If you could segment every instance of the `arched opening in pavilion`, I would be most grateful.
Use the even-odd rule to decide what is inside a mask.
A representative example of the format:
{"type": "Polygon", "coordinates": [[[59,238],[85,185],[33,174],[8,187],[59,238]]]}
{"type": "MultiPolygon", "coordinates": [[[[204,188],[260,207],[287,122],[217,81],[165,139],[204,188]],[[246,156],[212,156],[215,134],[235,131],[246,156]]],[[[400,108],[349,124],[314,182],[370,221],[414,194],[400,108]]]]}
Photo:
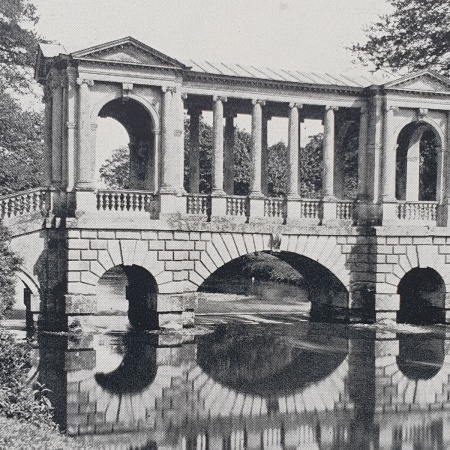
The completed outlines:
{"type": "Polygon", "coordinates": [[[400,308],[397,314],[397,320],[399,323],[422,324],[444,323],[445,319],[445,303],[446,289],[444,281],[438,272],[431,268],[414,268],[403,277],[398,286],[398,293],[400,296],[400,308]]]}
{"type": "Polygon", "coordinates": [[[421,201],[437,201],[438,157],[441,146],[440,138],[435,129],[428,123],[422,121],[418,121],[407,125],[400,131],[397,141],[397,158],[396,199],[403,200],[414,202],[421,201]]]}
{"type": "Polygon", "coordinates": [[[100,171],[99,177],[101,182],[108,187],[119,189],[152,190],[156,189],[156,165],[154,125],[151,115],[145,106],[132,98],[119,98],[108,102],[100,109],[98,123],[96,148],[97,167],[100,171]]]}
{"type": "Polygon", "coordinates": [[[158,288],[155,278],[145,269],[139,266],[133,265],[119,265],[110,269],[99,279],[98,286],[98,308],[100,313],[116,314],[127,313],[131,325],[137,329],[144,329],[149,330],[158,328],[158,321],[156,307],[158,288]]]}

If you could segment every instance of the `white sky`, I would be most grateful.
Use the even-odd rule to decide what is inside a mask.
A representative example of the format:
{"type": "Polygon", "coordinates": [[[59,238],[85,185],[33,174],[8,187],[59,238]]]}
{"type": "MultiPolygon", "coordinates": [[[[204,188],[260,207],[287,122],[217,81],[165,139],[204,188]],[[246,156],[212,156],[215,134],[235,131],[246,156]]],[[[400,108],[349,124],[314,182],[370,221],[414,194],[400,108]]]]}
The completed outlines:
{"type": "MultiPolygon", "coordinates": [[[[367,70],[352,64],[353,55],[344,48],[364,39],[363,27],[377,20],[378,15],[389,12],[392,8],[386,0],[129,0],[34,0],[40,19],[36,29],[44,38],[60,42],[70,52],[127,36],[131,36],[172,57],[182,60],[191,59],[241,63],[280,68],[332,73],[359,72],[367,70]]],[[[123,143],[123,132],[113,133],[110,126],[98,127],[99,147],[115,147],[123,143]],[[112,143],[111,135],[116,136],[112,143]]],[[[282,139],[286,142],[287,125],[282,121],[272,120],[269,124],[269,144],[282,139]]],[[[317,131],[317,127],[311,131],[304,129],[303,137],[317,131]]],[[[237,125],[248,130],[248,125],[243,121],[237,125]]]]}

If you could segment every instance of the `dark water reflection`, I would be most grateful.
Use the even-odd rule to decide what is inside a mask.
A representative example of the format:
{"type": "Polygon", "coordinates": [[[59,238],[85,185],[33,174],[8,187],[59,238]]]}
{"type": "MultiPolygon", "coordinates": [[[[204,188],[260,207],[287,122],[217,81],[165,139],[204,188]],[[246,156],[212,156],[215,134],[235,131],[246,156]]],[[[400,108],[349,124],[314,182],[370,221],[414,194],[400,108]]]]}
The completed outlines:
{"type": "Polygon", "coordinates": [[[56,418],[65,430],[97,448],[112,449],[242,450],[385,449],[450,449],[450,343],[443,328],[434,328],[432,332],[411,334],[381,332],[370,328],[300,322],[286,318],[286,323],[261,325],[238,323],[215,326],[210,334],[194,336],[169,334],[121,333],[106,335],[85,335],[75,339],[64,336],[42,334],[38,336],[38,378],[51,389],[56,418]]]}

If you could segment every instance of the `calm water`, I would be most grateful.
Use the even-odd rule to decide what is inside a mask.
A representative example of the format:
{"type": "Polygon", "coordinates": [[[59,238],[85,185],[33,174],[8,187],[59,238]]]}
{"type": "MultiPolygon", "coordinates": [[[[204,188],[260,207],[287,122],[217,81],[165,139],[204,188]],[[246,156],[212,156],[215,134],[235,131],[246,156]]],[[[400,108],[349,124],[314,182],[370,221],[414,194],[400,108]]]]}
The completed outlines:
{"type": "Polygon", "coordinates": [[[254,450],[373,449],[450,449],[450,335],[444,326],[424,327],[391,324],[382,326],[340,325],[313,323],[308,320],[308,304],[301,293],[281,285],[278,294],[273,284],[251,288],[246,298],[236,295],[202,294],[196,328],[180,333],[139,333],[128,330],[126,316],[106,318],[93,332],[75,337],[42,333],[37,336],[30,380],[38,380],[52,390],[50,394],[57,421],[67,433],[100,449],[254,450]]]}

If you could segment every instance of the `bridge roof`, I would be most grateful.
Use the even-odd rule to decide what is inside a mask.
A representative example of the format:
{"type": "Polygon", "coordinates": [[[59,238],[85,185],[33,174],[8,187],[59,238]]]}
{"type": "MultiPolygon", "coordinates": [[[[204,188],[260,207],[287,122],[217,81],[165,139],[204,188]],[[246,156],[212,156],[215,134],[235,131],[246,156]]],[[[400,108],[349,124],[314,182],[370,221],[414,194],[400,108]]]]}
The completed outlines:
{"type": "Polygon", "coordinates": [[[386,80],[367,75],[332,74],[328,73],[307,72],[295,70],[278,69],[267,67],[230,63],[203,61],[193,60],[189,60],[184,63],[191,68],[191,71],[214,75],[256,79],[270,81],[320,85],[364,88],[373,85],[382,85],[386,80]]]}

